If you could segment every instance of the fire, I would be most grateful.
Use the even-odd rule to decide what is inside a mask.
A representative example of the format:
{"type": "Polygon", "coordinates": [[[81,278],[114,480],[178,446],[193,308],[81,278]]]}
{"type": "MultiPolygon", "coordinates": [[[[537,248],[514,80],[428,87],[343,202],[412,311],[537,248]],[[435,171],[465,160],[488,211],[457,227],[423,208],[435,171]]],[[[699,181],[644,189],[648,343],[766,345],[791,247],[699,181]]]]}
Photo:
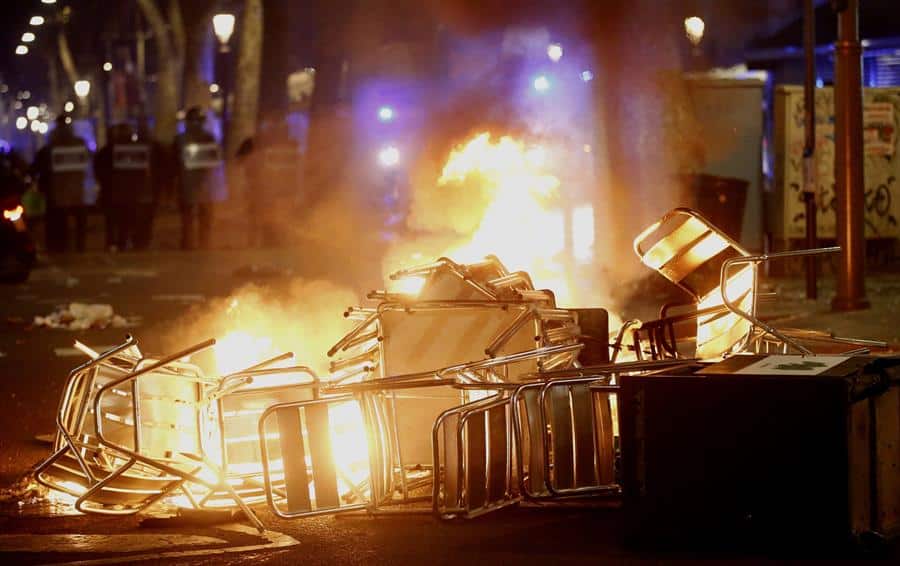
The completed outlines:
{"type": "Polygon", "coordinates": [[[12,222],[17,222],[22,216],[24,212],[24,208],[20,205],[15,208],[10,210],[6,209],[3,210],[3,218],[12,222]]]}
{"type": "MultiPolygon", "coordinates": [[[[395,249],[385,263],[388,272],[422,263],[416,258],[447,256],[460,263],[476,262],[491,254],[498,256],[511,271],[528,271],[537,287],[553,289],[560,304],[572,304],[576,299],[573,270],[576,262],[591,262],[594,242],[593,206],[568,206],[563,197],[560,179],[553,174],[548,150],[540,145],[531,145],[506,135],[495,139],[485,131],[452,151],[434,187],[419,187],[413,196],[412,227],[445,234],[449,229],[454,237],[437,237],[430,242],[422,236],[395,249]]],[[[415,294],[423,282],[419,280],[401,280],[391,291],[415,294]]]]}
{"type": "Polygon", "coordinates": [[[233,330],[218,340],[214,348],[218,373],[225,375],[239,371],[276,354],[271,337],[255,336],[241,330],[233,330]]]}

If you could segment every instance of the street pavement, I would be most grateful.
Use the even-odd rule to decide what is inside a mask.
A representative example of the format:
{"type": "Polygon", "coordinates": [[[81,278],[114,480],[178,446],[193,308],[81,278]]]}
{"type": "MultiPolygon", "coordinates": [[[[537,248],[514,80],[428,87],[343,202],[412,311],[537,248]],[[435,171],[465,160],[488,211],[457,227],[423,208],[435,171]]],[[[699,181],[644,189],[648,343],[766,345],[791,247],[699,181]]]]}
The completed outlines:
{"type": "MultiPolygon", "coordinates": [[[[559,509],[512,508],[469,521],[444,523],[426,515],[321,517],[295,521],[281,521],[263,509],[259,515],[270,530],[262,537],[241,523],[206,524],[158,521],[141,524],[141,517],[92,517],[73,515],[69,508],[49,505],[39,492],[22,492],[27,471],[48,454],[49,444],[36,438],[52,433],[59,396],[68,371],[84,360],[71,347],[76,339],[96,348],[120,343],[126,331],[135,334],[145,351],[160,352],[167,348],[166,336],[188,312],[252,280],[263,286],[274,280],[295,277],[332,279],[361,293],[376,286],[378,282],[361,280],[358,273],[379,272],[362,257],[356,270],[326,250],[298,247],[265,250],[161,251],[113,254],[95,253],[44,258],[27,284],[1,288],[5,299],[0,314],[0,485],[0,559],[5,563],[95,563],[147,561],[198,564],[211,562],[282,564],[525,563],[529,564],[666,562],[672,560],[759,561],[771,557],[694,549],[670,553],[637,549],[624,545],[621,510],[613,508],[559,509]],[[33,318],[71,302],[107,303],[133,323],[134,327],[70,331],[32,327],[33,318]]],[[[881,339],[900,345],[900,274],[880,273],[868,278],[872,310],[836,315],[828,307],[834,283],[825,277],[819,302],[804,300],[800,281],[790,278],[771,280],[766,285],[784,299],[771,312],[788,326],[834,331],[840,335],[881,339]]],[[[625,316],[656,310],[664,297],[649,294],[640,305],[627,306],[625,316]]]]}

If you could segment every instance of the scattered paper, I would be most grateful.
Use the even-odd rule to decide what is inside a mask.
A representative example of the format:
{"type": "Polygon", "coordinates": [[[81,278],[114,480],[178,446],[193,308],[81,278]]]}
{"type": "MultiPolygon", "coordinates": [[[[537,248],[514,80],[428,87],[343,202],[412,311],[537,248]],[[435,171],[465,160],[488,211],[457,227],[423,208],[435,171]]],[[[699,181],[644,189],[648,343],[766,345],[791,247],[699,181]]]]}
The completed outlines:
{"type": "Polygon", "coordinates": [[[107,304],[95,304],[71,303],[46,316],[35,316],[34,321],[34,326],[58,329],[77,330],[113,328],[124,328],[130,326],[128,320],[121,316],[114,313],[112,306],[107,304]]]}

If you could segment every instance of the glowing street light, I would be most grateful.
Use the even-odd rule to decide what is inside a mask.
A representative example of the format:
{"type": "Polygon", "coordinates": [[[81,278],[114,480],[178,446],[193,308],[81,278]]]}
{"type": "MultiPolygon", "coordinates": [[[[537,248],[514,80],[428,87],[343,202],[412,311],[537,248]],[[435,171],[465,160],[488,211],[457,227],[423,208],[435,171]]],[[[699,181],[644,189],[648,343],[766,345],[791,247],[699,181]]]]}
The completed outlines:
{"type": "Polygon", "coordinates": [[[30,125],[30,130],[35,133],[38,133],[40,129],[40,123],[37,121],[32,121],[30,125]]]}
{"type": "Polygon", "coordinates": [[[378,162],[384,167],[392,167],[398,164],[400,159],[400,154],[398,148],[392,144],[381,149],[378,154],[378,162]]]}
{"type": "Polygon", "coordinates": [[[533,83],[533,87],[536,91],[541,92],[545,92],[550,89],[551,84],[549,79],[544,75],[539,75],[534,79],[533,83]]]}
{"type": "Polygon", "coordinates": [[[213,22],[214,32],[220,43],[221,49],[223,51],[228,51],[228,43],[234,31],[235,23],[235,17],[233,14],[225,13],[215,14],[212,20],[213,22]]]}
{"type": "Polygon", "coordinates": [[[547,48],[547,54],[550,59],[554,62],[558,62],[562,58],[563,54],[563,49],[561,45],[557,43],[552,43],[547,48]]]}
{"type": "Polygon", "coordinates": [[[20,130],[24,130],[28,125],[28,121],[27,117],[19,116],[16,120],[15,124],[17,129],[20,130]]]}
{"type": "Polygon", "coordinates": [[[30,26],[39,26],[44,25],[45,21],[44,17],[37,15],[39,16],[32,16],[29,21],[30,26]]]}
{"type": "Polygon", "coordinates": [[[21,44],[16,47],[15,54],[18,55],[24,55],[28,54],[29,50],[27,46],[21,44]]]}
{"type": "Polygon", "coordinates": [[[113,70],[113,65],[110,61],[105,61],[102,67],[105,72],[109,72],[113,70]]]}
{"type": "Polygon", "coordinates": [[[70,101],[66,101],[64,105],[64,111],[68,113],[72,112],[73,111],[75,107],[74,102],[70,101]]]}
{"type": "Polygon", "coordinates": [[[581,74],[581,80],[584,82],[590,82],[594,77],[593,73],[589,70],[584,70],[581,74]]]}
{"type": "Polygon", "coordinates": [[[46,4],[51,5],[56,3],[56,0],[41,0],[43,4],[46,4]]]}
{"type": "Polygon", "coordinates": [[[684,26],[686,35],[690,42],[695,46],[699,45],[703,37],[705,29],[705,22],[700,17],[694,16],[684,19],[684,26]]]}
{"type": "Polygon", "coordinates": [[[38,118],[39,112],[39,108],[35,106],[29,106],[26,111],[26,116],[28,120],[34,120],[38,118]]]}
{"type": "Polygon", "coordinates": [[[209,89],[210,93],[215,94],[219,92],[220,91],[220,87],[217,83],[213,83],[209,85],[209,89]]]}
{"type": "Polygon", "coordinates": [[[21,37],[21,41],[24,43],[30,43],[34,41],[36,37],[34,33],[32,32],[24,32],[21,37]]]}
{"type": "Polygon", "coordinates": [[[378,111],[378,117],[381,122],[390,122],[394,117],[394,111],[392,107],[388,106],[381,106],[378,111]]]}
{"type": "Polygon", "coordinates": [[[49,126],[47,122],[42,121],[37,123],[39,124],[38,128],[38,133],[43,134],[47,134],[49,130],[49,126]]]}
{"type": "Polygon", "coordinates": [[[84,79],[74,82],[74,90],[76,94],[79,98],[86,98],[89,94],[91,89],[91,85],[89,81],[84,79]]]}

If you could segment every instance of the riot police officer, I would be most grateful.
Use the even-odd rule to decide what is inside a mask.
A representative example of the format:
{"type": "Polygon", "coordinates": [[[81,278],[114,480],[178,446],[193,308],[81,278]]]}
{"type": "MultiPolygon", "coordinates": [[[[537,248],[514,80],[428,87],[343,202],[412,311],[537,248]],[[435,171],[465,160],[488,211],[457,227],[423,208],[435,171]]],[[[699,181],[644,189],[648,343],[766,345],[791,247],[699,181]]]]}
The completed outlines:
{"type": "Polygon", "coordinates": [[[153,189],[151,181],[151,147],[139,139],[129,124],[122,123],[110,128],[109,143],[96,154],[95,161],[95,173],[101,185],[101,201],[107,212],[107,245],[122,250],[128,246],[129,242],[136,248],[145,247],[150,237],[144,233],[146,223],[147,209],[151,207],[153,202],[153,189]]]}
{"type": "Polygon", "coordinates": [[[84,251],[86,234],[86,209],[84,201],[84,191],[85,177],[90,161],[89,151],[83,139],[75,135],[71,125],[71,117],[62,115],[57,120],[49,141],[37,154],[32,169],[37,176],[39,189],[45,196],[47,204],[45,222],[47,249],[53,253],[67,250],[69,237],[68,225],[70,217],[75,221],[75,242],[77,251],[84,251]]]}
{"type": "Polygon", "coordinates": [[[176,163],[176,182],[181,214],[181,249],[192,249],[195,241],[194,226],[196,221],[197,227],[196,240],[202,248],[208,247],[212,223],[213,203],[215,196],[215,175],[222,165],[222,152],[213,135],[204,129],[204,116],[200,108],[194,107],[187,112],[186,119],[185,132],[176,136],[174,146],[176,163]]]}
{"type": "Polygon", "coordinates": [[[300,179],[302,161],[297,143],[290,137],[287,123],[283,117],[271,114],[262,120],[258,136],[244,141],[238,151],[244,174],[245,193],[249,223],[249,246],[271,246],[280,244],[288,224],[288,217],[301,202],[300,179]]]}

